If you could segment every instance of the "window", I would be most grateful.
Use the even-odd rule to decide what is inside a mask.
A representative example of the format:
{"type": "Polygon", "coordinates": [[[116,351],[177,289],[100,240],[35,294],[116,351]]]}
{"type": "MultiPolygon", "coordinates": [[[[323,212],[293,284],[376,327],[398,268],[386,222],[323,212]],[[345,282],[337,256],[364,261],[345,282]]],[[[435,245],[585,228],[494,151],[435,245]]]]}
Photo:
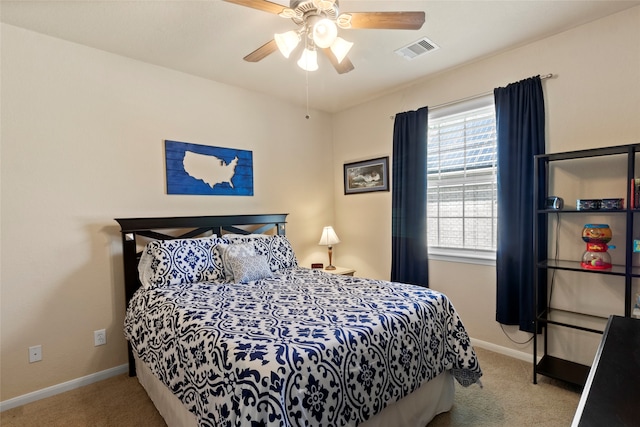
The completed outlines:
{"type": "Polygon", "coordinates": [[[439,109],[429,114],[427,159],[428,184],[427,189],[427,222],[429,253],[432,258],[464,260],[475,262],[495,259],[497,218],[496,141],[495,110],[491,96],[470,103],[458,104],[453,108],[439,109]]]}

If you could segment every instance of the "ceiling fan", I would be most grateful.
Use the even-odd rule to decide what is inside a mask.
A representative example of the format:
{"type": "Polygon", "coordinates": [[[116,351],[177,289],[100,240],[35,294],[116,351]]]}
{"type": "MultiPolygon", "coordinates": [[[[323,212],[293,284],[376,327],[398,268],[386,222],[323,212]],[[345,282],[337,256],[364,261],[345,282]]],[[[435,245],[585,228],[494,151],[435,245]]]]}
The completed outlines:
{"type": "Polygon", "coordinates": [[[290,19],[298,25],[298,29],[275,35],[273,39],[247,55],[243,59],[249,62],[258,62],[278,49],[287,59],[298,45],[302,44],[303,50],[297,65],[307,71],[317,70],[317,50],[322,50],[338,73],[343,74],[355,69],[347,55],[353,44],[337,36],[338,27],[342,29],[403,29],[416,30],[421,28],[425,21],[425,13],[421,11],[391,12],[352,12],[339,14],[339,0],[290,0],[289,8],[267,0],[224,0],[232,3],[275,14],[290,19]]]}

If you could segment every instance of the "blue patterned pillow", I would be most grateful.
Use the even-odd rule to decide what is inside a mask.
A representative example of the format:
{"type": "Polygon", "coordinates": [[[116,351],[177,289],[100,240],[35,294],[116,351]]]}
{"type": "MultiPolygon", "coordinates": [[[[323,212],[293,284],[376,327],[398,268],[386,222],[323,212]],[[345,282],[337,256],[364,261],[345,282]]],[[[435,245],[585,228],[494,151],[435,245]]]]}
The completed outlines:
{"type": "Polygon", "coordinates": [[[266,255],[269,266],[272,272],[282,269],[297,267],[298,265],[296,257],[292,247],[286,236],[279,235],[267,236],[263,236],[263,238],[256,238],[256,236],[247,235],[249,236],[236,238],[230,240],[232,245],[243,244],[252,244],[257,255],[266,255]]]}
{"type": "MultiPolygon", "coordinates": [[[[228,266],[233,275],[233,282],[238,283],[246,283],[250,281],[272,277],[273,274],[268,264],[267,256],[253,254],[255,255],[234,255],[228,257],[228,266]]],[[[225,263],[225,269],[228,267],[225,263]]]]}
{"type": "Polygon", "coordinates": [[[223,266],[218,254],[213,249],[218,243],[225,240],[212,237],[189,239],[161,240],[149,242],[144,250],[138,267],[139,271],[139,277],[143,287],[148,289],[158,287],[207,281],[219,281],[224,278],[223,266]]]}

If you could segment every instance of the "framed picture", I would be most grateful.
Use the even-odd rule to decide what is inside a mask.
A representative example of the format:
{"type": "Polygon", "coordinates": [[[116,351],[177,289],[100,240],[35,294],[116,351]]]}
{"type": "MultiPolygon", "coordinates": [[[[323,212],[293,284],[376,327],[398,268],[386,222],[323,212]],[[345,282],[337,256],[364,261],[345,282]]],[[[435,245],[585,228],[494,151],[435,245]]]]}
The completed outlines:
{"type": "Polygon", "coordinates": [[[165,155],[167,194],[206,195],[253,196],[253,170],[252,151],[210,146],[175,141],[165,140],[165,155]]]}
{"type": "Polygon", "coordinates": [[[344,194],[354,194],[381,191],[389,191],[388,166],[388,156],[374,159],[363,161],[344,164],[344,194]]]}

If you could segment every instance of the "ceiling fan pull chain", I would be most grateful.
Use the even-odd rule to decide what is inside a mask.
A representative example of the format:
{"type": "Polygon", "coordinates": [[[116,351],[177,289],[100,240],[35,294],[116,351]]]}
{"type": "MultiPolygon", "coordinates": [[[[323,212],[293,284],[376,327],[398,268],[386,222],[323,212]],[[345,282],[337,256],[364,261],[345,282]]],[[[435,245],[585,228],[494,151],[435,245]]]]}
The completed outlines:
{"type": "MultiPolygon", "coordinates": [[[[304,67],[305,75],[305,82],[306,104],[306,112],[305,119],[310,119],[309,108],[309,71],[308,67],[304,67]]],[[[309,37],[305,34],[304,38],[305,40],[305,50],[309,48],[309,37]]]]}
{"type": "Polygon", "coordinates": [[[309,108],[309,78],[308,80],[309,75],[309,71],[307,70],[305,70],[306,84],[306,113],[305,117],[306,119],[310,119],[309,108]]]}

